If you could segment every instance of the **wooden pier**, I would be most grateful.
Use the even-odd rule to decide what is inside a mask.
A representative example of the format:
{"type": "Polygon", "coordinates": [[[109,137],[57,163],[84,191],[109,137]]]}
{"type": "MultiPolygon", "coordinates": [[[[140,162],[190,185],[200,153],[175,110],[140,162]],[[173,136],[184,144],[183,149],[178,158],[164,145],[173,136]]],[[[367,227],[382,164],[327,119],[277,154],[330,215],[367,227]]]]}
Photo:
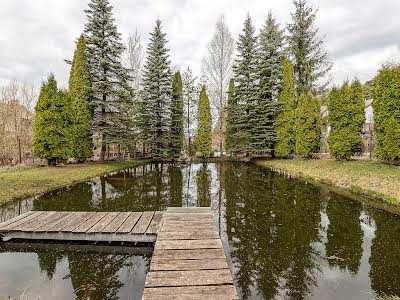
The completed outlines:
{"type": "Polygon", "coordinates": [[[186,208],[170,207],[164,212],[58,212],[32,211],[24,214],[0,224],[0,238],[5,241],[12,239],[35,240],[86,241],[121,242],[155,242],[154,250],[146,279],[143,300],[170,299],[238,299],[221,241],[210,208],[186,208]]]}
{"type": "Polygon", "coordinates": [[[155,242],[156,238],[161,226],[162,218],[162,212],[66,212],[44,211],[32,211],[21,215],[6,222],[0,224],[0,237],[4,240],[14,239],[35,240],[83,241],[122,242],[155,242]]]}
{"type": "Polygon", "coordinates": [[[234,286],[223,248],[217,229],[213,220],[210,208],[169,208],[164,212],[162,227],[157,237],[149,271],[146,278],[143,300],[158,299],[238,299],[234,286]]]}

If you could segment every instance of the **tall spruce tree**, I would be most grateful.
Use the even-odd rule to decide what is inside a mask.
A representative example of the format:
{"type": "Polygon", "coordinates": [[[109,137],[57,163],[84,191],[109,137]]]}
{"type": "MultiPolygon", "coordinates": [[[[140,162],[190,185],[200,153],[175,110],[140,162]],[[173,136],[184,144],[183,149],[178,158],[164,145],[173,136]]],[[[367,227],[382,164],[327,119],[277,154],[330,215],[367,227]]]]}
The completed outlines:
{"type": "Polygon", "coordinates": [[[173,94],[172,93],[171,114],[172,114],[171,119],[171,143],[170,147],[171,151],[171,155],[174,157],[179,157],[181,153],[183,145],[184,137],[184,127],[183,104],[182,83],[182,79],[179,71],[174,74],[172,86],[173,94]]]}
{"type": "Polygon", "coordinates": [[[92,146],[91,124],[93,116],[93,110],[90,101],[90,94],[91,84],[86,53],[86,43],[82,34],[78,41],[72,63],[72,66],[69,81],[69,92],[71,104],[71,123],[71,144],[72,156],[79,161],[83,161],[92,155],[92,146]]]}
{"type": "Polygon", "coordinates": [[[57,83],[53,74],[48,77],[47,81],[42,84],[38,101],[35,107],[35,117],[33,131],[34,131],[33,142],[33,151],[34,155],[48,160],[49,164],[54,164],[61,160],[65,160],[71,157],[70,136],[71,138],[70,109],[70,103],[68,93],[65,91],[59,91],[57,87],[57,83]]]}
{"type": "Polygon", "coordinates": [[[251,154],[256,155],[273,154],[273,149],[276,137],[275,125],[276,105],[281,83],[281,66],[282,58],[283,32],[270,11],[266,21],[259,35],[259,63],[258,67],[259,73],[259,79],[258,96],[250,114],[250,131],[251,133],[250,138],[251,154]]]}
{"type": "Polygon", "coordinates": [[[204,84],[201,90],[200,95],[198,106],[198,127],[196,139],[196,148],[198,153],[201,157],[206,158],[211,154],[211,131],[212,123],[210,105],[209,99],[207,95],[204,84]]]}
{"type": "Polygon", "coordinates": [[[293,0],[295,7],[295,12],[291,14],[292,18],[292,22],[287,27],[289,34],[287,39],[288,43],[288,49],[294,64],[294,67],[297,95],[299,95],[304,92],[311,91],[315,92],[326,87],[328,82],[322,82],[323,78],[330,70],[332,65],[328,60],[328,55],[323,46],[323,40],[318,37],[318,30],[315,25],[317,11],[308,5],[306,0],[293,0]]]}
{"type": "Polygon", "coordinates": [[[154,30],[150,35],[150,42],[147,48],[147,59],[144,67],[143,82],[143,86],[142,125],[142,129],[145,133],[145,138],[150,148],[152,158],[159,158],[166,157],[170,154],[169,143],[170,139],[169,135],[171,124],[171,113],[172,87],[171,81],[172,75],[169,58],[169,50],[166,46],[167,41],[166,34],[162,32],[161,20],[157,20],[154,30]]]}
{"type": "Polygon", "coordinates": [[[399,90],[400,80],[400,65],[384,65],[380,70],[374,81],[373,93],[374,123],[377,142],[375,153],[378,158],[386,160],[400,160],[400,94],[399,90]]]}
{"type": "Polygon", "coordinates": [[[257,68],[258,64],[257,41],[257,37],[255,34],[255,29],[252,23],[251,17],[248,15],[244,23],[244,27],[238,39],[237,48],[238,55],[234,63],[233,69],[235,84],[235,100],[234,113],[236,120],[234,127],[234,134],[235,144],[232,149],[233,153],[250,154],[252,148],[250,143],[251,131],[251,125],[250,123],[251,113],[255,111],[255,107],[257,103],[257,96],[258,88],[257,83],[258,79],[257,68]]]}
{"type": "Polygon", "coordinates": [[[340,89],[334,87],[330,92],[328,98],[328,109],[329,113],[328,117],[328,121],[331,128],[328,140],[331,154],[338,159],[350,159],[355,152],[360,149],[361,143],[361,135],[362,127],[365,121],[364,104],[364,95],[363,88],[360,82],[356,80],[350,86],[346,81],[340,89]]]}
{"type": "Polygon", "coordinates": [[[225,141],[225,150],[229,153],[230,153],[235,143],[234,137],[235,133],[234,129],[235,127],[235,122],[236,120],[234,116],[235,104],[235,99],[234,90],[235,88],[233,79],[231,79],[229,83],[228,94],[227,104],[226,109],[226,115],[227,113],[226,120],[225,141]]]}
{"type": "Polygon", "coordinates": [[[276,134],[275,155],[276,157],[289,158],[295,153],[295,122],[296,100],[294,81],[294,72],[292,63],[289,59],[285,58],[282,63],[282,85],[278,100],[278,113],[276,117],[276,127],[275,125],[276,134]]]}
{"type": "Polygon", "coordinates": [[[302,94],[300,96],[296,113],[296,152],[298,156],[309,158],[315,153],[318,152],[320,145],[321,132],[322,122],[322,118],[320,112],[320,103],[318,99],[310,92],[302,94]]]}
{"type": "Polygon", "coordinates": [[[92,84],[91,89],[91,97],[94,110],[93,130],[101,144],[100,159],[104,159],[106,147],[106,143],[118,143],[123,134],[129,131],[129,126],[125,121],[129,119],[123,113],[129,104],[131,95],[131,91],[128,83],[130,78],[127,70],[121,65],[121,55],[124,51],[124,47],[117,29],[109,0],[90,0],[89,7],[85,12],[87,17],[87,22],[85,26],[84,34],[87,46],[87,54],[90,76],[92,84]]]}

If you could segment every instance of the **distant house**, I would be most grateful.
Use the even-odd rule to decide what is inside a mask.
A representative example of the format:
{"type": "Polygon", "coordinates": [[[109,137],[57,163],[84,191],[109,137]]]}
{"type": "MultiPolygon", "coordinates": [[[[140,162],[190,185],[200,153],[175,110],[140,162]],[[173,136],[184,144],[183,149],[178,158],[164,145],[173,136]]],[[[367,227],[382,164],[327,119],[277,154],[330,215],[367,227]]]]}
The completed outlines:
{"type": "Polygon", "coordinates": [[[32,139],[32,130],[34,114],[18,101],[16,100],[0,102],[0,164],[8,164],[17,162],[21,154],[21,159],[26,156],[31,154],[32,148],[31,149],[32,139]]]}
{"type": "Polygon", "coordinates": [[[323,119],[323,122],[321,140],[320,153],[325,154],[330,152],[329,149],[329,145],[327,139],[329,135],[330,131],[330,127],[328,123],[328,109],[326,105],[322,105],[321,108],[321,115],[323,119]]]}
{"type": "Polygon", "coordinates": [[[374,125],[373,114],[373,107],[372,105],[373,99],[366,99],[365,102],[365,122],[363,126],[362,134],[362,138],[363,142],[362,149],[363,155],[372,158],[375,145],[374,125]]]}

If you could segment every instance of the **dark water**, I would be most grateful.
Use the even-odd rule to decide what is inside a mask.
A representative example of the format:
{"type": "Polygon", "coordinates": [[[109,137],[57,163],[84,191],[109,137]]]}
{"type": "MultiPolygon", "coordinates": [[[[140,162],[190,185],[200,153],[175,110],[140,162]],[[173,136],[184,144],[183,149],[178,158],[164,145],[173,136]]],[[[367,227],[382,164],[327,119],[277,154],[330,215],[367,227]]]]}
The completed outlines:
{"type": "MultiPolygon", "coordinates": [[[[169,206],[211,206],[227,253],[236,286],[242,299],[374,299],[377,294],[400,295],[400,218],[396,215],[374,209],[335,193],[326,188],[316,187],[299,180],[291,179],[251,164],[225,163],[221,164],[200,164],[176,166],[168,165],[150,165],[127,170],[93,180],[5,207],[0,212],[0,220],[5,220],[27,210],[104,211],[127,211],[162,210],[169,206]]],[[[16,297],[23,294],[44,299],[116,299],[140,299],[151,256],[151,249],[121,247],[64,245],[29,245],[3,244],[0,248],[0,296],[9,295],[16,297]]]]}

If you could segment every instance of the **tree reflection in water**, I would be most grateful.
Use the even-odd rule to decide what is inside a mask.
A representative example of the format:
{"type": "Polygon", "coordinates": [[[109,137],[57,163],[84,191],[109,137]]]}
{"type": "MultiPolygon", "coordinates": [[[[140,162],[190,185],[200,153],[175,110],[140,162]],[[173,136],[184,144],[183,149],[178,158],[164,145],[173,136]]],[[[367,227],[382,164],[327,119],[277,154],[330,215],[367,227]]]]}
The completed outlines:
{"type": "MultiPolygon", "coordinates": [[[[18,245],[7,243],[0,247],[0,252],[12,252],[29,255],[31,253],[36,253],[40,274],[35,274],[34,261],[30,261],[30,266],[20,266],[21,275],[25,272],[32,272],[30,282],[24,282],[24,294],[29,298],[52,299],[52,295],[59,295],[59,299],[69,299],[73,298],[80,299],[128,299],[141,299],[145,277],[149,267],[151,252],[151,248],[140,249],[121,247],[93,246],[65,245],[39,244],[18,245]],[[35,286],[46,285],[47,294],[42,290],[37,291],[35,286]],[[35,288],[28,288],[28,284],[35,288]],[[68,289],[69,285],[72,290],[68,289]]],[[[18,293],[12,297],[19,298],[18,293]]]]}
{"type": "MultiPolygon", "coordinates": [[[[242,299],[365,299],[374,299],[377,294],[400,294],[400,221],[398,216],[371,208],[321,187],[317,187],[299,180],[288,178],[252,164],[223,162],[203,164],[151,164],[100,177],[57,191],[42,195],[33,204],[34,210],[95,211],[133,211],[162,210],[169,206],[211,206],[222,238],[236,285],[242,299]]],[[[37,251],[37,255],[42,277],[51,282],[57,279],[57,268],[67,261],[68,271],[65,279],[70,281],[77,297],[83,299],[117,299],[124,288],[135,280],[135,274],[141,274],[143,283],[145,271],[139,273],[134,270],[147,270],[148,257],[139,256],[133,259],[130,255],[68,252],[56,253],[37,251]],[[124,279],[120,279],[123,272],[129,275],[124,279]]],[[[19,209],[7,208],[3,216],[19,209]]],[[[3,261],[0,253],[0,267],[3,261]]]]}

